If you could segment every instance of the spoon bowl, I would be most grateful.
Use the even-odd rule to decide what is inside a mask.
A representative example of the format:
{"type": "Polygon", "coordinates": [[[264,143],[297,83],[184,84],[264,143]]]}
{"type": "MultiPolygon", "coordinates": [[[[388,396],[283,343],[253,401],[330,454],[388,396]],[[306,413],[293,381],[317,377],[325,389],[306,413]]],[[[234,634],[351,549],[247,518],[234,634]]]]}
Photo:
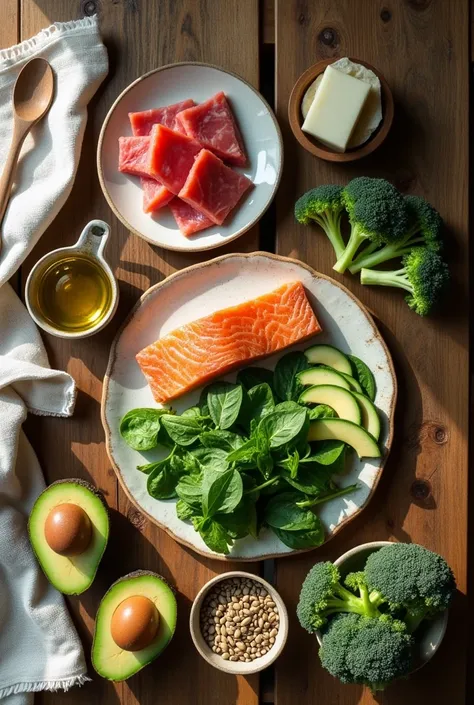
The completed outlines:
{"type": "Polygon", "coordinates": [[[53,73],[50,65],[44,58],[34,58],[24,66],[17,78],[14,89],[13,98],[13,108],[16,115],[22,120],[31,123],[35,122],[41,118],[49,108],[52,101],[54,89],[54,84],[53,73]]]}

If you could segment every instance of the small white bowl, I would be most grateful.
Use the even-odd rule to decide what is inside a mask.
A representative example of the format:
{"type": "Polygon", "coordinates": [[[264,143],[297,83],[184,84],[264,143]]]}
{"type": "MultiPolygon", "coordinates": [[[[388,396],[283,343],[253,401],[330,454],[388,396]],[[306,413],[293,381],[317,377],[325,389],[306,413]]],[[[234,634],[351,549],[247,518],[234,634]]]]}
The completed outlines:
{"type": "Polygon", "coordinates": [[[219,575],[212,579],[201,588],[193,603],[190,615],[190,630],[192,639],[196,648],[202,657],[211,665],[224,672],[236,675],[248,675],[262,671],[275,661],[282,651],[286,642],[288,631],[288,616],[285,604],[279,594],[271,584],[256,575],[241,571],[231,571],[219,575]],[[225,661],[222,656],[213,652],[202,636],[200,622],[200,613],[203,602],[210,589],[223,580],[236,577],[252,580],[262,585],[271,596],[277,607],[280,619],[278,633],[273,647],[264,655],[249,663],[225,661]]]}
{"type": "MultiPolygon", "coordinates": [[[[446,631],[448,619],[448,609],[433,619],[423,622],[415,633],[415,642],[416,642],[412,672],[416,671],[430,661],[440,646],[446,631]]],[[[354,547],[335,560],[334,564],[339,568],[342,580],[349,573],[364,569],[368,556],[383,547],[392,543],[388,541],[374,541],[354,547]]],[[[315,635],[320,646],[322,642],[322,634],[319,630],[315,635]]]]}
{"type": "Polygon", "coordinates": [[[110,226],[102,220],[92,220],[84,228],[77,242],[69,247],[59,248],[48,253],[41,258],[31,270],[27,279],[25,290],[25,301],[28,310],[35,323],[46,332],[54,336],[67,339],[82,339],[93,335],[104,328],[110,321],[117,309],[119,297],[119,289],[114,275],[104,256],[104,252],[110,233],[110,226]],[[41,275],[52,263],[59,259],[60,255],[66,256],[74,253],[83,254],[96,262],[102,269],[109,280],[111,286],[112,296],[109,308],[105,316],[94,326],[86,330],[74,331],[67,331],[53,327],[45,318],[33,300],[32,287],[37,277],[41,275]]]}

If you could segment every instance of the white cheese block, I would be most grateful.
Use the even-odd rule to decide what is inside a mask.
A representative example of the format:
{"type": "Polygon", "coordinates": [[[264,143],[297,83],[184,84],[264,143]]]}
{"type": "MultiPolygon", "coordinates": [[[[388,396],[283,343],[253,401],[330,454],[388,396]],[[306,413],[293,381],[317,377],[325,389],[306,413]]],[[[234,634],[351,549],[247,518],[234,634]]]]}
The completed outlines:
{"type": "Polygon", "coordinates": [[[329,64],[324,73],[323,78],[301,129],[315,137],[322,143],[338,152],[344,152],[369,94],[371,88],[367,83],[337,70],[329,64]]]}

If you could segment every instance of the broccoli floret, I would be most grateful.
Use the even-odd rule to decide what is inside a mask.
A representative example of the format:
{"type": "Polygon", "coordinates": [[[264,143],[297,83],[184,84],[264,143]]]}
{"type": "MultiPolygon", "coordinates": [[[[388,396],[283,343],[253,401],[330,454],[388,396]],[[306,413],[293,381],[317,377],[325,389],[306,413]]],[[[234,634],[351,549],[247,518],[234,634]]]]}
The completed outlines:
{"type": "Polygon", "coordinates": [[[351,234],[346,248],[333,267],[337,272],[342,273],[351,266],[359,248],[367,240],[371,241],[364,252],[367,254],[384,245],[401,241],[410,226],[408,208],[403,197],[394,186],[384,179],[378,179],[367,177],[357,177],[350,182],[343,191],[342,198],[351,223],[351,234]]]}
{"type": "Polygon", "coordinates": [[[365,577],[372,594],[378,593],[379,602],[386,602],[390,609],[404,614],[404,620],[410,633],[414,632],[423,619],[433,617],[437,613],[448,608],[453,597],[456,587],[455,578],[449,566],[441,556],[417,544],[393,543],[370,555],[365,565],[365,577]]]}
{"type": "Polygon", "coordinates": [[[343,682],[367,685],[374,691],[381,690],[394,680],[408,675],[412,667],[413,651],[413,638],[407,633],[405,624],[386,615],[376,619],[352,614],[348,615],[339,615],[333,619],[323,637],[319,655],[323,666],[329,673],[343,682]]]}
{"type": "Polygon", "coordinates": [[[335,185],[323,185],[316,188],[309,190],[298,199],[295,205],[295,218],[300,223],[306,225],[313,221],[319,224],[326,234],[332,245],[338,259],[340,257],[345,247],[341,232],[340,222],[344,206],[342,200],[342,187],[335,185]]]}
{"type": "Polygon", "coordinates": [[[377,609],[370,601],[368,591],[365,584],[358,586],[360,596],[358,597],[343,586],[340,581],[339,569],[330,562],[322,562],[317,564],[310,570],[303,583],[297,608],[297,615],[302,627],[312,633],[324,626],[329,616],[341,612],[355,613],[360,615],[375,616],[379,614],[377,609]]]}
{"type": "Polygon", "coordinates": [[[401,239],[386,245],[374,252],[368,252],[364,250],[358,255],[353,264],[349,269],[351,273],[355,274],[363,268],[372,268],[382,263],[408,254],[414,246],[424,246],[435,252],[440,252],[442,245],[441,235],[443,224],[440,214],[424,199],[420,197],[410,195],[404,197],[410,220],[410,227],[401,239]]]}
{"type": "Polygon", "coordinates": [[[362,269],[360,280],[363,285],[374,285],[396,287],[406,290],[410,294],[405,299],[409,307],[422,316],[428,315],[433,307],[440,299],[449,280],[449,273],[448,266],[437,253],[423,247],[413,249],[408,255],[404,256],[402,261],[403,267],[395,271],[383,271],[372,269],[362,269]]]}

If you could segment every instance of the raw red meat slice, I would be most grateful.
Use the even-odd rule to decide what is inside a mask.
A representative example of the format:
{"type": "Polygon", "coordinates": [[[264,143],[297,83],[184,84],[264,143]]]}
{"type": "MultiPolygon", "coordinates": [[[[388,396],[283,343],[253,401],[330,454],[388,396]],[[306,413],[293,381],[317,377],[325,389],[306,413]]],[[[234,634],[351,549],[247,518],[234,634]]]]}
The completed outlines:
{"type": "Polygon", "coordinates": [[[247,158],[240,132],[235,120],[230,106],[224,93],[220,92],[206,101],[196,106],[184,110],[178,114],[177,121],[181,123],[187,135],[199,141],[203,147],[212,151],[223,160],[238,166],[246,166],[247,158]]]}
{"type": "Polygon", "coordinates": [[[203,149],[196,159],[189,173],[185,183],[178,195],[187,203],[204,214],[216,224],[222,224],[228,214],[236,205],[245,191],[251,187],[252,183],[248,178],[225,165],[222,161],[210,151],[203,149]]]}
{"type": "Polygon", "coordinates": [[[143,212],[148,213],[155,212],[169,203],[174,198],[174,194],[172,193],[158,181],[150,177],[141,177],[141,184],[143,191],[143,212]]]}
{"type": "Polygon", "coordinates": [[[187,136],[171,130],[163,125],[157,124],[152,129],[148,164],[151,176],[155,177],[162,182],[164,186],[177,195],[185,182],[196,156],[202,149],[200,144],[187,136]]]}
{"type": "Polygon", "coordinates": [[[209,219],[206,215],[196,210],[176,196],[169,204],[169,207],[176,221],[181,233],[186,236],[190,235],[197,232],[214,225],[213,221],[209,219]]]}
{"type": "Polygon", "coordinates": [[[150,137],[119,137],[119,171],[130,174],[142,176],[149,176],[148,156],[150,141],[150,137]]]}
{"type": "Polygon", "coordinates": [[[195,105],[195,103],[192,99],[188,99],[175,104],[145,111],[129,113],[129,117],[133,134],[137,136],[150,136],[153,124],[161,124],[175,131],[184,132],[184,130],[175,118],[178,113],[195,105]]]}

